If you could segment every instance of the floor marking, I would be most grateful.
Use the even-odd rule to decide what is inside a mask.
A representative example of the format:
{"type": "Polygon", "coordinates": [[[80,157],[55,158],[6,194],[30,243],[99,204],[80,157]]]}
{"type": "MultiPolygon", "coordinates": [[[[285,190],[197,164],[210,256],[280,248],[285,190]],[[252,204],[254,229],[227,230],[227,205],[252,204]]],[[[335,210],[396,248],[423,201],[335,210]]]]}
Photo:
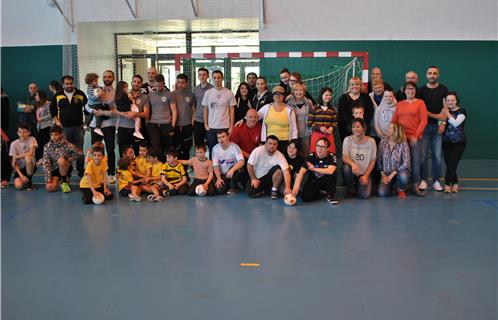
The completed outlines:
{"type": "Polygon", "coordinates": [[[240,263],[240,266],[243,267],[260,267],[260,263],[240,263]]]}
{"type": "Polygon", "coordinates": [[[45,199],[29,207],[15,213],[6,216],[1,219],[2,224],[7,221],[12,219],[34,208],[47,201],[47,198],[45,198],[45,199]]]}

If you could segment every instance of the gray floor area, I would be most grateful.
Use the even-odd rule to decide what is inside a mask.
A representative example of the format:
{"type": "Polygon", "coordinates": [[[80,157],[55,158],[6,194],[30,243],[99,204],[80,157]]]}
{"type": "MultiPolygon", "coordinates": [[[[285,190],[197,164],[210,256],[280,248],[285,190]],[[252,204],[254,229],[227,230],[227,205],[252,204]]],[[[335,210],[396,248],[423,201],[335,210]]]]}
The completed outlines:
{"type": "MultiPolygon", "coordinates": [[[[405,201],[396,198],[344,201],[335,208],[324,201],[290,207],[268,198],[251,200],[244,194],[211,198],[175,197],[161,203],[130,203],[123,197],[101,206],[82,206],[78,191],[68,194],[47,194],[40,188],[31,193],[10,189],[2,190],[2,319],[329,319],[452,319],[497,320],[497,190],[467,190],[449,195],[431,192],[423,200],[410,195],[405,201]],[[260,263],[260,267],[240,267],[243,262],[260,263]]],[[[466,163],[463,177],[487,179],[498,177],[489,163],[466,163]]],[[[498,182],[493,180],[462,180],[462,187],[496,188],[498,182]]]]}

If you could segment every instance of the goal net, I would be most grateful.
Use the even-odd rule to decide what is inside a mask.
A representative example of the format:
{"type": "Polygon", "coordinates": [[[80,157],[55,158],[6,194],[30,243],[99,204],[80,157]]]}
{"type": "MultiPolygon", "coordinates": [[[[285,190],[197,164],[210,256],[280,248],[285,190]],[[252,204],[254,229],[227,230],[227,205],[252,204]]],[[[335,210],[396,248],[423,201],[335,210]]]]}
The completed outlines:
{"type": "Polygon", "coordinates": [[[197,84],[197,70],[202,67],[211,71],[220,70],[224,73],[225,86],[235,92],[240,84],[245,80],[248,73],[253,72],[266,78],[269,88],[279,84],[280,80],[280,71],[286,67],[290,72],[299,72],[309,92],[315,100],[323,86],[332,88],[335,103],[343,93],[347,92],[348,82],[353,76],[360,77],[365,87],[368,80],[368,54],[364,52],[261,52],[255,53],[196,54],[180,54],[175,57],[176,62],[175,69],[176,73],[186,73],[191,81],[192,86],[197,84]]]}

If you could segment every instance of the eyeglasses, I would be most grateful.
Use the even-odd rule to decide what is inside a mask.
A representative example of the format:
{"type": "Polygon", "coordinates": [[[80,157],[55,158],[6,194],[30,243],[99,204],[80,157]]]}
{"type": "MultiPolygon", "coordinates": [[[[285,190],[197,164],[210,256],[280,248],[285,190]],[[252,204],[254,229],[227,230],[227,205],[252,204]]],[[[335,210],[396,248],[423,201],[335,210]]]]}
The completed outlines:
{"type": "Polygon", "coordinates": [[[327,148],[327,146],[325,145],[318,145],[317,143],[316,147],[319,148],[327,148]]]}

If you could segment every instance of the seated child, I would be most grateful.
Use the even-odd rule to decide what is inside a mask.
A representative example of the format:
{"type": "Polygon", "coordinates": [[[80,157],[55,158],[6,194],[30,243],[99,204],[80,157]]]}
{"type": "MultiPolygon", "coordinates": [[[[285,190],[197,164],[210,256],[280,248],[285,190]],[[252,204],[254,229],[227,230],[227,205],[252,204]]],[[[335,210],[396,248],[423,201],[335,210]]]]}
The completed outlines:
{"type": "Polygon", "coordinates": [[[100,193],[105,196],[105,200],[111,200],[113,196],[112,192],[108,189],[107,173],[107,164],[103,162],[104,156],[104,149],[99,147],[93,147],[92,156],[92,160],[88,163],[83,176],[80,182],[80,189],[82,196],[83,204],[92,204],[93,202],[92,198],[100,193]]]}
{"type": "Polygon", "coordinates": [[[163,190],[162,192],[164,196],[171,195],[182,195],[187,193],[187,182],[186,173],[184,168],[182,164],[178,162],[178,158],[179,154],[176,149],[170,149],[166,155],[167,162],[163,166],[161,174],[161,186],[163,190]]]}
{"type": "Polygon", "coordinates": [[[213,169],[212,162],[206,155],[206,145],[200,145],[196,147],[196,156],[188,160],[178,160],[183,165],[187,165],[192,167],[194,172],[194,181],[190,185],[187,190],[187,194],[191,196],[195,196],[196,194],[195,190],[198,185],[202,185],[205,191],[207,196],[211,196],[215,194],[214,175],[213,169]]]}
{"type": "Polygon", "coordinates": [[[132,166],[131,159],[126,156],[119,159],[118,164],[118,168],[117,172],[118,176],[118,191],[121,196],[128,196],[131,201],[138,201],[138,202],[142,200],[140,196],[140,188],[137,186],[140,182],[140,180],[134,180],[131,168],[132,166]]]}

